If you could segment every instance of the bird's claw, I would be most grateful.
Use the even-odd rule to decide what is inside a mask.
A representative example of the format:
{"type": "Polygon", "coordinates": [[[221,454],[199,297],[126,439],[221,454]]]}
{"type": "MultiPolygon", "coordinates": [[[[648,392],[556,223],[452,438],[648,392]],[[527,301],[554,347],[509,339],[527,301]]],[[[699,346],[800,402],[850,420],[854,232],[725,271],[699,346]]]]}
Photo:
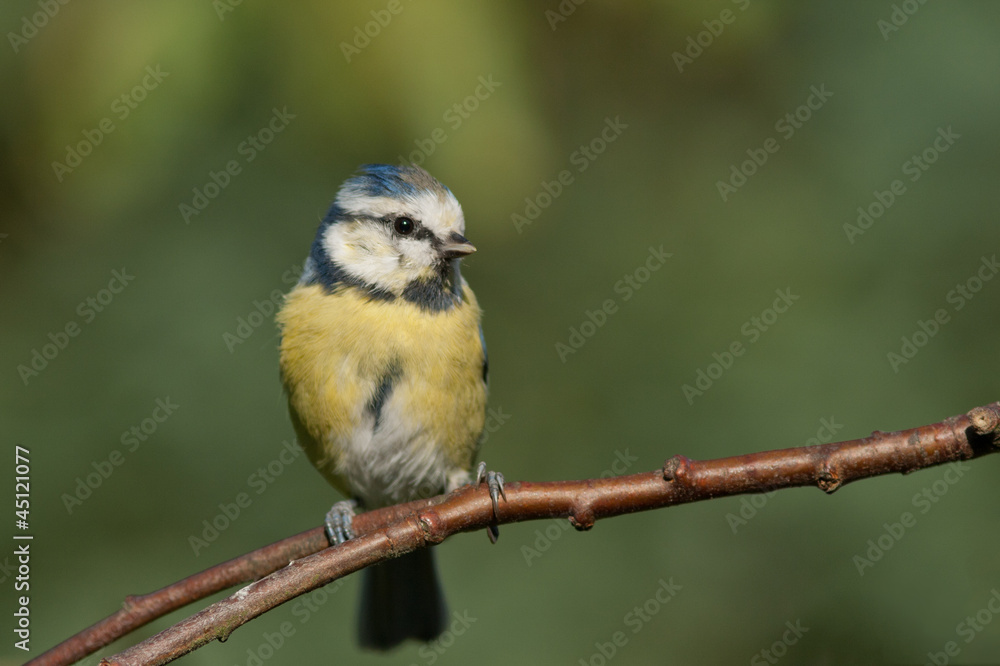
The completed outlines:
{"type": "Polygon", "coordinates": [[[485,481],[488,486],[493,508],[494,516],[499,519],[498,506],[498,499],[501,495],[505,501],[507,500],[504,486],[505,480],[503,474],[499,472],[487,471],[486,462],[480,462],[477,471],[477,484],[481,484],[485,481]]]}
{"type": "MultiPolygon", "coordinates": [[[[486,482],[488,487],[492,503],[494,517],[499,521],[499,515],[498,501],[501,495],[506,502],[507,499],[504,484],[505,481],[502,473],[493,471],[487,471],[487,467],[485,462],[480,462],[477,471],[477,485],[486,482]]],[[[496,543],[499,535],[498,527],[495,523],[488,526],[487,530],[491,543],[496,543]]]]}
{"type": "Polygon", "coordinates": [[[347,500],[335,503],[325,517],[325,533],[332,547],[345,542],[355,537],[352,522],[357,506],[356,500],[347,500]]]}

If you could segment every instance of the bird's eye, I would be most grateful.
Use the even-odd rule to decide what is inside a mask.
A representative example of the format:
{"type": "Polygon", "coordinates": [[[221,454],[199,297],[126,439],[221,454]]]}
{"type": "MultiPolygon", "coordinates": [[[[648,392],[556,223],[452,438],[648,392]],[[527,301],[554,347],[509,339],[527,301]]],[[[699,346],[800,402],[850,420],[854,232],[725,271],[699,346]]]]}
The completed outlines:
{"type": "Polygon", "coordinates": [[[404,217],[399,217],[394,220],[394,228],[397,233],[405,236],[411,234],[415,228],[415,223],[413,219],[408,217],[402,216],[404,217]]]}

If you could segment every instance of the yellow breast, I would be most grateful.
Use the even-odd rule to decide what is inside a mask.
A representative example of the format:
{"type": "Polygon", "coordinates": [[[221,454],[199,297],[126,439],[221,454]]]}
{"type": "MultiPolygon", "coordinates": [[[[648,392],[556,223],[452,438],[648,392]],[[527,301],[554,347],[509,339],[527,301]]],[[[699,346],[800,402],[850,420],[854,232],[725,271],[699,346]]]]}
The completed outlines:
{"type": "MultiPolygon", "coordinates": [[[[278,318],[282,331],[280,362],[292,417],[302,444],[313,464],[344,494],[353,494],[351,474],[345,474],[343,462],[349,447],[371,446],[372,405],[387,376],[392,376],[392,404],[396,431],[410,433],[417,451],[438,453],[446,468],[441,474],[470,469],[484,424],[486,388],[483,376],[484,353],[479,332],[480,309],[471,290],[463,284],[463,303],[442,312],[428,311],[402,299],[389,301],[368,299],[359,289],[344,286],[329,294],[319,285],[297,286],[288,296],[278,318]]],[[[400,470],[406,469],[407,460],[399,460],[400,470]]]]}

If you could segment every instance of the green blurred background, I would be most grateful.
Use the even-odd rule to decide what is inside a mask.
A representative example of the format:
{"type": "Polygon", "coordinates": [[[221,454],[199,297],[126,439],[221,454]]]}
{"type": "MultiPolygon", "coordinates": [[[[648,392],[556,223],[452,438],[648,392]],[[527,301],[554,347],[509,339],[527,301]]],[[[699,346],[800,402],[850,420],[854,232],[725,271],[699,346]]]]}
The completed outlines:
{"type": "MultiPolygon", "coordinates": [[[[0,50],[0,338],[3,441],[31,449],[33,655],[117,609],[125,595],[147,591],[317,524],[336,495],[302,457],[276,463],[291,432],[277,375],[277,333],[267,300],[290,286],[337,187],[361,163],[415,159],[450,187],[465,207],[468,236],[480,249],[463,270],[482,303],[492,368],[490,404],[505,422],[490,435],[482,456],[511,480],[556,480],[654,469],[676,452],[701,459],[804,444],[833,421],[836,440],[925,424],[998,399],[995,331],[1000,322],[1000,279],[976,284],[977,270],[998,251],[1000,8],[996,3],[569,2],[443,3],[73,2],[63,5],[16,0],[0,7],[5,44],[0,50]],[[682,390],[736,341],[745,349],[703,394],[688,401],[682,390]],[[196,555],[191,540],[242,492],[251,504],[196,555]],[[555,349],[610,298],[615,310],[576,352],[561,358],[555,349]],[[941,308],[948,318],[912,359],[894,368],[888,360],[941,308]],[[859,236],[844,231],[898,179],[906,190],[859,236]],[[661,246],[672,255],[628,300],[619,284],[661,246]],[[179,405],[144,441],[125,445],[122,434],[153,416],[158,398],[179,405]],[[724,202],[717,185],[764,148],[778,146],[724,202]],[[20,370],[69,324],[79,330],[35,376],[20,370]],[[181,213],[232,160],[239,169],[196,216],[181,213]],[[780,288],[799,298],[774,321],[767,312],[780,288]],[[108,302],[113,270],[135,277],[108,302]],[[904,164],[929,148],[934,163],[915,173],[904,164]],[[565,169],[572,180],[553,200],[545,192],[565,169]],[[94,487],[83,501],[67,503],[89,476],[94,487]],[[264,133],[276,110],[286,116],[280,133],[264,133]],[[790,136],[782,117],[806,118],[790,136]]],[[[961,631],[999,588],[996,480],[1000,459],[986,458],[957,478],[941,468],[854,484],[831,496],[803,488],[756,498],[756,516],[737,497],[609,520],[582,534],[556,521],[507,526],[495,548],[480,534],[458,536],[437,548],[451,607],[475,622],[432,650],[409,646],[386,657],[359,653],[353,643],[356,576],[305,606],[289,603],[184,659],[188,664],[436,663],[604,663],[598,645],[620,639],[614,663],[767,663],[766,649],[787,663],[922,662],[954,640],[966,664],[997,659],[1000,621],[961,631]],[[862,577],[855,561],[907,510],[917,521],[862,577]],[[670,580],[682,589],[665,605],[648,601],[670,580]],[[809,628],[793,645],[781,645],[787,622],[809,628]],[[292,633],[273,654],[266,645],[283,627],[292,633]],[[913,502],[925,490],[937,501],[913,502]]],[[[3,664],[24,661],[11,635],[12,577],[3,571],[3,664]]],[[[184,610],[112,646],[119,649],[187,615],[184,610]]],[[[10,498],[12,466],[4,466],[0,488],[10,498]]]]}

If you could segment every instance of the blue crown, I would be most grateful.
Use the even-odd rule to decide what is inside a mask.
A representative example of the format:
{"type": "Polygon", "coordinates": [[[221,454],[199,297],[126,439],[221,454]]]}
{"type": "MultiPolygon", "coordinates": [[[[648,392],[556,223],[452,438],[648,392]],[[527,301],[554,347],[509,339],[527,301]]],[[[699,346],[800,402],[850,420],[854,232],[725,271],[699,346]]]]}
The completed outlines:
{"type": "Polygon", "coordinates": [[[359,174],[345,181],[341,189],[342,192],[363,194],[367,196],[380,197],[403,198],[416,196],[421,191],[449,192],[448,189],[427,172],[417,166],[399,166],[383,164],[367,164],[359,167],[359,174]]]}

